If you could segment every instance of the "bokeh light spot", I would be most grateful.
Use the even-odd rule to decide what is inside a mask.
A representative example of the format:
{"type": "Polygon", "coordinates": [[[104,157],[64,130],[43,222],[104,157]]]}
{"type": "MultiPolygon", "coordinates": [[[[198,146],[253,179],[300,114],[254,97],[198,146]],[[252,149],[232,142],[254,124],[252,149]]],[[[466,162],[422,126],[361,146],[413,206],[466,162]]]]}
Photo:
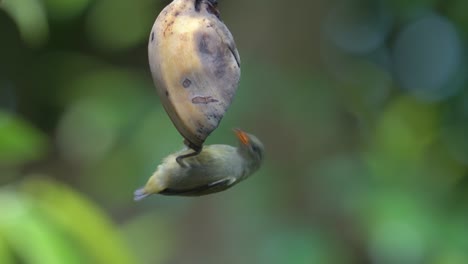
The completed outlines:
{"type": "Polygon", "coordinates": [[[345,51],[355,53],[368,53],[383,44],[391,25],[391,19],[378,2],[368,5],[358,5],[353,1],[343,1],[332,10],[325,21],[325,31],[333,44],[345,51]]]}
{"type": "Polygon", "coordinates": [[[148,35],[150,34],[151,24],[155,17],[150,5],[139,4],[135,4],[131,1],[123,0],[99,0],[92,8],[87,19],[87,30],[90,38],[96,47],[106,51],[114,51],[127,49],[133,47],[146,40],[148,35]]]}
{"type": "Polygon", "coordinates": [[[23,39],[27,44],[33,47],[44,45],[48,38],[49,32],[46,11],[41,1],[33,0],[3,0],[0,6],[2,8],[11,16],[16,23],[23,39]]]}
{"type": "Polygon", "coordinates": [[[462,51],[459,34],[452,23],[444,17],[432,14],[410,24],[401,32],[397,38],[394,49],[394,66],[396,77],[402,87],[418,98],[427,101],[437,101],[445,98],[455,93],[460,86],[453,82],[457,80],[461,64],[460,58],[462,51]]]}

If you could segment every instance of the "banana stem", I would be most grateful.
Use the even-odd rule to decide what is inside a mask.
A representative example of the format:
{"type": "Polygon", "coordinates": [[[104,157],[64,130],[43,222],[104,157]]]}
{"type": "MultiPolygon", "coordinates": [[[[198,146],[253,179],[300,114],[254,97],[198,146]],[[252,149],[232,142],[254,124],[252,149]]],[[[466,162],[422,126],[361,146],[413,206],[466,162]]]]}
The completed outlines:
{"type": "Polygon", "coordinates": [[[199,12],[200,10],[200,5],[203,0],[195,0],[195,2],[194,6],[196,11],[199,12]]]}

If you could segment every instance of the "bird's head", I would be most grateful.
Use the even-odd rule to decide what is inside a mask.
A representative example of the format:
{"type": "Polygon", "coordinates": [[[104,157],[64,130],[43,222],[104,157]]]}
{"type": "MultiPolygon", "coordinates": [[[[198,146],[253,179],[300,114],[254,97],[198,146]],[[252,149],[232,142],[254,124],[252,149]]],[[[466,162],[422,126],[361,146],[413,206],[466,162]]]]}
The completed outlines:
{"type": "Polygon", "coordinates": [[[264,147],[261,141],[255,136],[251,134],[247,133],[240,129],[233,129],[239,141],[239,146],[238,148],[241,155],[245,157],[247,161],[251,162],[254,167],[259,167],[263,159],[264,155],[264,147]]]}

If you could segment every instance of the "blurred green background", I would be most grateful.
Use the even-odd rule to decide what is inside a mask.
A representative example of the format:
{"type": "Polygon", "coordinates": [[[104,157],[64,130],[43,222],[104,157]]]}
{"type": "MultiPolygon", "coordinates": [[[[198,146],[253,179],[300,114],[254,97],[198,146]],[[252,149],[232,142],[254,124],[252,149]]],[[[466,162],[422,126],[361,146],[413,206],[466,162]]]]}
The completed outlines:
{"type": "Polygon", "coordinates": [[[145,183],[162,158],[180,148],[183,142],[158,101],[147,63],[147,38],[156,16],[170,1],[144,0],[0,0],[0,263],[191,263],[195,264],[280,263],[420,263],[447,264],[468,263],[468,81],[467,76],[468,4],[467,0],[357,0],[339,1],[219,0],[222,17],[235,37],[242,60],[242,78],[235,101],[207,143],[237,144],[230,128],[240,127],[258,136],[266,146],[267,158],[261,170],[248,180],[225,192],[198,198],[154,196],[140,203],[132,202],[133,191],[145,183]]]}

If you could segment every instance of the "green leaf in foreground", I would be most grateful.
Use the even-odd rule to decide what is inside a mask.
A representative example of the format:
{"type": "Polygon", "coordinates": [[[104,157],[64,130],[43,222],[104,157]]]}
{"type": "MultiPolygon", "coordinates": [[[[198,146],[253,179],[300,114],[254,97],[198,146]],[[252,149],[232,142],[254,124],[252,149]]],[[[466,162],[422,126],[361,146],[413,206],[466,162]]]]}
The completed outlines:
{"type": "MultiPolygon", "coordinates": [[[[33,263],[56,264],[67,263],[76,264],[80,263],[80,255],[61,233],[54,225],[46,220],[34,207],[34,202],[11,191],[4,191],[0,193],[0,203],[2,206],[0,216],[0,237],[4,237],[5,259],[0,259],[5,264],[14,263],[12,256],[24,263],[33,263]]],[[[0,258],[2,254],[0,251],[0,258]]]]}
{"type": "Polygon", "coordinates": [[[33,0],[4,0],[0,2],[0,8],[3,8],[12,18],[16,23],[24,41],[31,46],[40,46],[44,44],[48,37],[49,31],[46,13],[41,1],[33,0]]]}
{"type": "Polygon", "coordinates": [[[45,155],[47,148],[47,141],[45,136],[38,130],[29,124],[15,116],[0,111],[0,164],[9,164],[14,165],[39,159],[45,155]]]}
{"type": "Polygon", "coordinates": [[[81,248],[93,259],[93,263],[112,263],[116,264],[123,263],[136,263],[136,261],[128,251],[127,247],[112,223],[104,214],[100,209],[96,207],[93,203],[69,188],[63,185],[49,181],[39,180],[25,182],[24,188],[27,196],[36,201],[39,208],[45,212],[53,224],[59,226],[78,242],[81,248]]]}

